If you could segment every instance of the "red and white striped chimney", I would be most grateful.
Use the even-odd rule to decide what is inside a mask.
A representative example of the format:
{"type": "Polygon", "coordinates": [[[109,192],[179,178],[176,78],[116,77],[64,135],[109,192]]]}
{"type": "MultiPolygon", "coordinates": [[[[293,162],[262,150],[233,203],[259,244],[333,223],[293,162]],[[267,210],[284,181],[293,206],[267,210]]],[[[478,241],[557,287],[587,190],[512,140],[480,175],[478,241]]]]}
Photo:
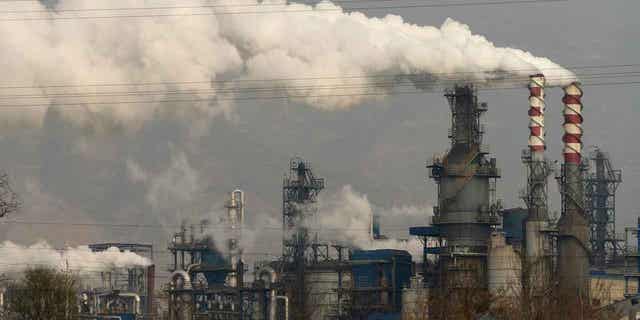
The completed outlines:
{"type": "Polygon", "coordinates": [[[530,91],[529,102],[530,108],[528,112],[529,118],[529,124],[530,134],[528,144],[530,150],[532,154],[542,154],[545,149],[545,129],[544,122],[545,106],[544,95],[545,78],[543,74],[530,75],[529,90],[530,91]]]}
{"type": "Polygon", "coordinates": [[[583,133],[582,125],[583,121],[582,112],[582,105],[581,98],[583,93],[578,82],[574,82],[563,88],[565,94],[562,100],[564,104],[564,108],[563,112],[564,116],[564,129],[565,133],[563,137],[564,147],[563,153],[565,163],[580,164],[581,160],[582,137],[583,133]]]}

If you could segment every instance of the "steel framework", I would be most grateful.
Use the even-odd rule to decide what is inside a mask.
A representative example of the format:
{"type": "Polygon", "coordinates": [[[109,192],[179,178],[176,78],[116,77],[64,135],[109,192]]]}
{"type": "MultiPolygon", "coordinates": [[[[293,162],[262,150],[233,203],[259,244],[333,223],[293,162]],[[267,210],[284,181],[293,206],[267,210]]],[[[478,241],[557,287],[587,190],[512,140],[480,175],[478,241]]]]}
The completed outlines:
{"type": "Polygon", "coordinates": [[[602,268],[609,264],[614,263],[620,256],[622,252],[624,239],[622,239],[616,235],[615,223],[616,219],[615,200],[617,188],[622,181],[622,173],[620,169],[614,169],[612,165],[608,154],[597,148],[589,154],[590,168],[591,170],[587,172],[585,179],[585,207],[586,213],[589,218],[590,232],[590,242],[593,260],[593,264],[597,267],[602,268]]]}
{"type": "Polygon", "coordinates": [[[297,157],[290,160],[289,175],[284,177],[283,186],[283,247],[285,260],[292,262],[297,257],[304,256],[304,253],[309,245],[308,219],[314,216],[317,210],[316,204],[318,194],[325,187],[324,179],[315,177],[309,163],[297,157]]]}
{"type": "MultiPolygon", "coordinates": [[[[315,177],[309,163],[297,157],[290,160],[289,169],[289,175],[284,177],[283,186],[283,251],[282,264],[280,269],[281,273],[288,275],[284,281],[285,291],[289,292],[291,304],[294,308],[294,317],[303,317],[306,306],[305,270],[307,262],[307,252],[311,245],[310,237],[308,229],[309,219],[315,216],[317,209],[316,203],[318,194],[324,187],[324,179],[315,177]]],[[[314,255],[318,253],[318,248],[314,247],[314,255]]]]}

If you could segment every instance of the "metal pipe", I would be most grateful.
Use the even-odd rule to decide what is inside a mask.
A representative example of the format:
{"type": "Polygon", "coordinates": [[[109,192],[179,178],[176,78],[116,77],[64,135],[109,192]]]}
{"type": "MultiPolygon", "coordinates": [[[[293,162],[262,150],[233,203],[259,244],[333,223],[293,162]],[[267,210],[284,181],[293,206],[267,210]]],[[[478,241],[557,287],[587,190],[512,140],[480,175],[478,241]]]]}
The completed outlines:
{"type": "MultiPolygon", "coordinates": [[[[637,221],[636,237],[637,243],[636,254],[640,253],[640,216],[637,221]]],[[[638,255],[637,262],[637,270],[640,274],[640,255],[638,255]]],[[[638,284],[637,285],[637,293],[640,294],[640,277],[638,277],[637,280],[638,284]]],[[[625,293],[627,292],[626,290],[625,293]]]]}
{"type": "Polygon", "coordinates": [[[284,301],[284,316],[285,314],[284,320],[289,320],[289,300],[287,296],[276,296],[276,299],[280,299],[284,301]]]}
{"type": "Polygon", "coordinates": [[[150,265],[146,270],[146,277],[147,281],[146,288],[146,296],[147,294],[146,303],[146,313],[152,316],[155,315],[156,311],[154,308],[155,284],[155,265],[150,265]]]}
{"type": "Polygon", "coordinates": [[[270,298],[269,305],[269,320],[276,320],[277,318],[277,312],[276,314],[277,308],[277,297],[276,290],[272,288],[269,292],[270,295],[269,300],[270,298]]]}
{"type": "Polygon", "coordinates": [[[392,300],[391,304],[394,311],[398,311],[399,307],[397,303],[397,290],[398,290],[396,282],[397,280],[396,276],[397,268],[397,261],[395,256],[393,257],[392,258],[392,269],[391,280],[392,294],[391,296],[392,300]]]}

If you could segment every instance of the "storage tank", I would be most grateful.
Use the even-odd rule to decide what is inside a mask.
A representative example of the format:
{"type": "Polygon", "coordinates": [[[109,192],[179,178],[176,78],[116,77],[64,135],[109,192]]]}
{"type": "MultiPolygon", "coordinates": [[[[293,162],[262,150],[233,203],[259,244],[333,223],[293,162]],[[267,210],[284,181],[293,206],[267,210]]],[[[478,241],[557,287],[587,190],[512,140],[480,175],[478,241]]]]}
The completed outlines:
{"type": "Polygon", "coordinates": [[[404,288],[402,292],[402,305],[401,320],[427,320],[429,312],[428,308],[429,300],[428,289],[426,287],[422,276],[413,276],[411,279],[409,288],[404,288]]]}
{"type": "Polygon", "coordinates": [[[322,320],[336,318],[344,312],[347,302],[348,296],[343,289],[349,289],[351,286],[351,273],[332,263],[325,264],[315,264],[308,267],[305,273],[305,286],[307,287],[306,308],[307,309],[305,318],[313,320],[322,320]]]}
{"type": "Polygon", "coordinates": [[[500,232],[492,232],[490,240],[490,244],[488,258],[488,286],[491,293],[501,296],[515,296],[519,294],[521,289],[521,260],[519,256],[515,251],[512,246],[507,244],[505,238],[504,233],[500,232]]]}

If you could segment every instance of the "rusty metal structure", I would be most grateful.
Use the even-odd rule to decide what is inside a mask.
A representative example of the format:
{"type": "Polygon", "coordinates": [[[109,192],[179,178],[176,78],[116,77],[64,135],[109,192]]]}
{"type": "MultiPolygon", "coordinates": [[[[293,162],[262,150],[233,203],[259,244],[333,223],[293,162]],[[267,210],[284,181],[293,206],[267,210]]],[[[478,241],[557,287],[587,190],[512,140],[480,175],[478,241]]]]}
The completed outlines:
{"type": "Polygon", "coordinates": [[[484,128],[480,120],[481,115],[488,110],[486,103],[479,103],[473,85],[456,86],[446,91],[445,96],[448,100],[451,111],[451,127],[449,134],[451,145],[449,152],[442,157],[435,157],[430,166],[430,177],[434,179],[438,187],[438,206],[434,208],[433,225],[437,226],[440,238],[444,240],[444,246],[438,249],[439,259],[440,287],[446,288],[487,287],[487,258],[489,238],[493,227],[499,224],[498,213],[501,204],[495,199],[495,184],[500,175],[495,158],[487,158],[489,152],[487,146],[482,144],[484,128]]]}

